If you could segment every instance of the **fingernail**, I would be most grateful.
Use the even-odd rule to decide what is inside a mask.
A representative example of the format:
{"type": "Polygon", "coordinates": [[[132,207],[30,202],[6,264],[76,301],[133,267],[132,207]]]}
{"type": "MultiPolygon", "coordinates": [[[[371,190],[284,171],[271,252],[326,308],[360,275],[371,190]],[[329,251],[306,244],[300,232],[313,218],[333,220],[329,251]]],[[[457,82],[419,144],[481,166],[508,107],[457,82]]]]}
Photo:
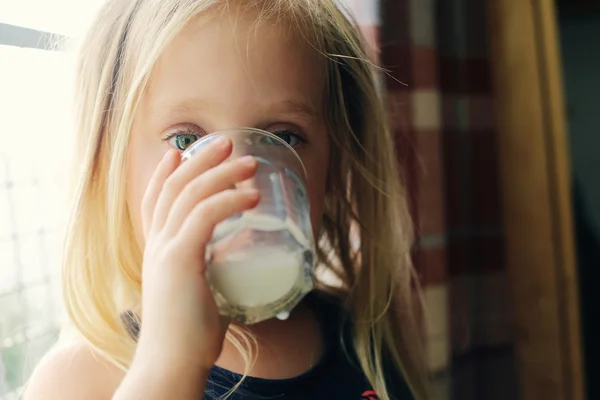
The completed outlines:
{"type": "Polygon", "coordinates": [[[259,197],[259,192],[257,189],[251,188],[245,188],[243,189],[238,189],[243,191],[245,195],[246,195],[250,198],[255,199],[259,197]]]}
{"type": "Polygon", "coordinates": [[[226,146],[228,142],[228,137],[218,136],[213,139],[212,138],[210,145],[218,148],[226,146]]]}
{"type": "Polygon", "coordinates": [[[171,160],[173,157],[174,150],[170,149],[164,154],[162,162],[166,162],[171,160]]]}
{"type": "Polygon", "coordinates": [[[252,166],[256,164],[257,162],[254,156],[244,156],[239,159],[238,158],[238,162],[245,166],[252,166]]]}

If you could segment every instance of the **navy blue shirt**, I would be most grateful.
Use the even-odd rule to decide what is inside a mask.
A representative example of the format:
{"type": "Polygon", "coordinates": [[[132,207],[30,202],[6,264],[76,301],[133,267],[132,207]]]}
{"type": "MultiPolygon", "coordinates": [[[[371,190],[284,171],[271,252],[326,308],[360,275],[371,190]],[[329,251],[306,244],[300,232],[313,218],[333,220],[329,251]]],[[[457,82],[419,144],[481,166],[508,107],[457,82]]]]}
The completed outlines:
{"type": "MultiPolygon", "coordinates": [[[[247,377],[243,381],[241,385],[228,399],[233,400],[263,400],[267,399],[286,400],[378,400],[377,394],[373,390],[361,369],[351,349],[343,349],[341,335],[346,335],[345,343],[350,343],[348,319],[340,306],[331,297],[313,292],[307,296],[306,302],[318,317],[325,341],[325,351],[319,363],[308,371],[294,378],[277,380],[247,377]]],[[[209,375],[204,400],[217,400],[225,397],[231,388],[241,380],[242,375],[214,366],[209,375]]],[[[399,374],[390,373],[386,378],[392,400],[412,400],[413,396],[399,374]]],[[[127,322],[135,335],[138,329],[129,322],[127,322]]]]}

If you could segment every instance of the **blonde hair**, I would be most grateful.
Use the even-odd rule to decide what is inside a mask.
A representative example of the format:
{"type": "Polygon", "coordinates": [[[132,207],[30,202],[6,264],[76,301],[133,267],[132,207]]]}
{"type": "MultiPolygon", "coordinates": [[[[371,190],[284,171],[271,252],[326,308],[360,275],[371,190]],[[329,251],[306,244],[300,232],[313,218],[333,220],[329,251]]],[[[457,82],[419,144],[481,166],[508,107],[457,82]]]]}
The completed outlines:
{"type": "MultiPolygon", "coordinates": [[[[322,268],[334,273],[343,284],[340,293],[353,319],[353,345],[363,370],[382,400],[390,398],[384,378],[384,353],[389,354],[393,363],[403,375],[417,398],[428,398],[423,348],[412,300],[413,268],[411,262],[412,226],[407,207],[407,195],[401,181],[382,96],[378,91],[378,74],[365,52],[356,26],[334,0],[247,0],[246,5],[261,9],[260,20],[287,18],[323,57],[328,69],[327,110],[333,147],[342,150],[331,151],[329,186],[318,252],[322,268]],[[358,236],[357,246],[351,232],[358,236]]],[[[140,301],[142,252],[135,240],[125,200],[125,170],[129,136],[137,104],[147,85],[154,63],[167,45],[196,14],[226,8],[232,0],[110,0],[100,11],[82,46],[77,67],[77,148],[79,152],[73,210],[66,243],[63,286],[67,312],[76,328],[97,352],[122,369],[128,369],[136,344],[121,322],[120,314],[140,301]]],[[[236,332],[227,336],[251,363],[252,340],[236,332]]]]}

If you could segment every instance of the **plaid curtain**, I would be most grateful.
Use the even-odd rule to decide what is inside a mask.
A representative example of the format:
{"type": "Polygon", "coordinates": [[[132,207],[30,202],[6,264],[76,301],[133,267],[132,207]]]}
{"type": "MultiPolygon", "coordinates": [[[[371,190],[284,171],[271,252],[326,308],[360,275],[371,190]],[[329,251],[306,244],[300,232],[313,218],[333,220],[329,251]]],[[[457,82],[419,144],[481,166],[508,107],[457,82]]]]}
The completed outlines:
{"type": "Polygon", "coordinates": [[[413,216],[418,232],[418,244],[415,254],[415,264],[422,282],[426,304],[429,365],[435,377],[437,398],[476,399],[517,399],[513,350],[513,326],[503,250],[502,216],[500,207],[494,120],[487,35],[485,2],[475,0],[345,0],[346,5],[354,12],[374,57],[390,72],[387,83],[392,126],[396,133],[399,157],[407,173],[413,216]]]}

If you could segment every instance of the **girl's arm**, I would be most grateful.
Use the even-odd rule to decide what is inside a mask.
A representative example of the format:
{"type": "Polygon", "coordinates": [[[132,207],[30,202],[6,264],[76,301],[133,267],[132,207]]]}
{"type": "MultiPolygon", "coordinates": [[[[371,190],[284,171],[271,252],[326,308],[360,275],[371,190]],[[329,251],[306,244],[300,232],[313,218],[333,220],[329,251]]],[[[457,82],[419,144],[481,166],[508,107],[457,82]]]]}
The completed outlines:
{"type": "Polygon", "coordinates": [[[182,373],[172,371],[166,366],[162,367],[152,366],[150,367],[140,367],[137,371],[131,370],[126,376],[118,390],[112,398],[112,400],[136,400],[140,399],[149,400],[169,400],[173,399],[190,400],[197,400],[203,398],[206,381],[208,374],[205,370],[201,375],[192,374],[192,371],[181,371],[182,373]]]}
{"type": "Polygon", "coordinates": [[[24,400],[125,400],[133,399],[156,400],[168,399],[195,400],[202,399],[208,372],[192,368],[188,364],[178,363],[171,359],[167,359],[156,354],[138,351],[131,367],[126,374],[114,366],[104,361],[92,352],[84,342],[77,342],[49,354],[38,366],[26,387],[24,400]]]}
{"type": "Polygon", "coordinates": [[[203,398],[205,388],[209,370],[193,366],[180,358],[158,356],[155,352],[147,351],[139,348],[131,367],[111,400],[132,400],[136,399],[155,400],[179,399],[184,400],[197,400],[203,398]]]}
{"type": "Polygon", "coordinates": [[[179,152],[173,150],[166,153],[156,169],[148,185],[142,206],[145,245],[142,272],[143,290],[142,300],[143,320],[135,357],[126,375],[119,380],[105,380],[104,375],[114,372],[115,367],[106,365],[86,347],[74,353],[77,363],[60,353],[50,358],[49,363],[39,367],[26,396],[26,400],[43,400],[156,399],[196,400],[203,397],[208,372],[220,354],[229,322],[220,315],[205,274],[205,248],[216,225],[227,218],[256,206],[259,200],[258,191],[229,190],[237,183],[251,178],[257,170],[257,162],[236,161],[224,163],[233,151],[231,139],[224,138],[212,142],[183,165],[179,152]]]}

